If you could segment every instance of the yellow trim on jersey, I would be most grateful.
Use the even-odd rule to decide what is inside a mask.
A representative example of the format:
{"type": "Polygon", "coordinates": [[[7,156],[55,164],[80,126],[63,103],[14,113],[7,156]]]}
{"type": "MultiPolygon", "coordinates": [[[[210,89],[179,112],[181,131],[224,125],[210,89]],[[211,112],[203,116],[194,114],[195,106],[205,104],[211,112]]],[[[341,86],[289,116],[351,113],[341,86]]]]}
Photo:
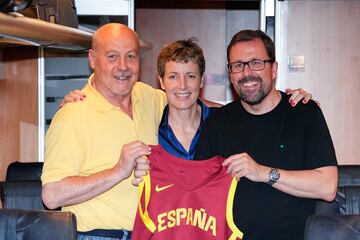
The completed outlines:
{"type": "Polygon", "coordinates": [[[233,204],[235,193],[236,187],[238,182],[236,178],[234,176],[233,178],[230,187],[227,200],[226,215],[226,220],[229,227],[232,231],[232,235],[229,238],[229,240],[235,240],[238,238],[242,239],[243,237],[243,233],[238,229],[233,220],[233,204]]]}
{"type": "Polygon", "coordinates": [[[156,226],[154,222],[151,219],[148,212],[148,204],[149,204],[151,188],[150,173],[144,177],[144,181],[139,184],[139,200],[138,207],[140,216],[142,220],[145,225],[152,233],[155,232],[156,228],[156,226]],[[144,187],[145,188],[144,205],[144,210],[143,212],[141,199],[144,191],[144,187]]]}

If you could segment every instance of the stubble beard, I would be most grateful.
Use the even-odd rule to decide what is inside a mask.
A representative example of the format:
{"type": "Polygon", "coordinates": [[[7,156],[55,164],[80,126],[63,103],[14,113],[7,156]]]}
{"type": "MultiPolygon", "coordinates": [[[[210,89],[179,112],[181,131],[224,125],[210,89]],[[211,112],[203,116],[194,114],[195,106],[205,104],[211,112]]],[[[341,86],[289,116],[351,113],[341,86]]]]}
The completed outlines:
{"type": "Polygon", "coordinates": [[[255,105],[261,103],[270,92],[270,86],[267,86],[264,82],[262,78],[258,76],[247,76],[242,78],[237,82],[238,86],[238,93],[241,100],[250,105],[255,105]],[[254,90],[244,90],[241,85],[247,82],[254,82],[255,80],[258,84],[259,82],[260,87],[254,90]]]}

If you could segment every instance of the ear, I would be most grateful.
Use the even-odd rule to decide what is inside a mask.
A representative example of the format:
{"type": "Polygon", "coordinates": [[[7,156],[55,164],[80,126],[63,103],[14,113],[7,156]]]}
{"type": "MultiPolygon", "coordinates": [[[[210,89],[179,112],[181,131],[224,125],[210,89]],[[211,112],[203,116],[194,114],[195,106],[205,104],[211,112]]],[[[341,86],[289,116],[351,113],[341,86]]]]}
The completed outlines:
{"type": "Polygon", "coordinates": [[[204,74],[201,78],[200,86],[200,90],[204,85],[204,77],[205,79],[204,74]]]}
{"type": "Polygon", "coordinates": [[[278,67],[278,63],[275,61],[272,65],[272,79],[276,79],[277,75],[278,67]]]}
{"type": "Polygon", "coordinates": [[[91,50],[90,48],[88,56],[89,57],[89,61],[91,69],[94,70],[95,66],[95,52],[92,48],[91,50]]]}
{"type": "Polygon", "coordinates": [[[158,75],[158,79],[161,87],[161,89],[165,91],[165,87],[163,82],[163,78],[158,75]]]}

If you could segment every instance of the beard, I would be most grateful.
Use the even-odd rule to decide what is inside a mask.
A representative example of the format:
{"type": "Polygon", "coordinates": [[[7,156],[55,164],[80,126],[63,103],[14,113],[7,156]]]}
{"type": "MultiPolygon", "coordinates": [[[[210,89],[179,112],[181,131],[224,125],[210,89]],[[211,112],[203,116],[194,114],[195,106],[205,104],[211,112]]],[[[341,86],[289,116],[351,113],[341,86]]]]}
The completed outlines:
{"type": "Polygon", "coordinates": [[[241,100],[250,105],[255,105],[261,103],[266,96],[270,93],[271,87],[272,86],[267,85],[261,77],[257,76],[250,75],[242,78],[237,81],[237,87],[239,96],[241,100]],[[244,84],[248,82],[255,82],[259,84],[259,88],[258,88],[254,90],[247,90],[242,87],[242,84],[244,84]]]}

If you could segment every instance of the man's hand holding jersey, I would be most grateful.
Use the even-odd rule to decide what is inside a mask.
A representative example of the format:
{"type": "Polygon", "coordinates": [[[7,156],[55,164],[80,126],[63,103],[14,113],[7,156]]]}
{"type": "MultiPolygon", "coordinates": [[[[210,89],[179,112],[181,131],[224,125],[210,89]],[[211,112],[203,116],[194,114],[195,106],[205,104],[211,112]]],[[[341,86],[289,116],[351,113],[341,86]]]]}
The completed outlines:
{"type": "Polygon", "coordinates": [[[143,181],[143,177],[147,175],[147,174],[150,169],[149,160],[145,157],[147,156],[141,156],[136,159],[136,165],[134,171],[134,178],[132,182],[134,184],[132,185],[139,186],[137,185],[143,181]]]}
{"type": "Polygon", "coordinates": [[[239,153],[241,154],[236,154],[231,156],[225,160],[222,164],[223,166],[227,167],[227,172],[229,173],[238,180],[242,177],[245,177],[252,181],[257,182],[266,182],[268,178],[268,173],[270,169],[269,167],[258,164],[253,158],[246,153],[239,153]]]}

